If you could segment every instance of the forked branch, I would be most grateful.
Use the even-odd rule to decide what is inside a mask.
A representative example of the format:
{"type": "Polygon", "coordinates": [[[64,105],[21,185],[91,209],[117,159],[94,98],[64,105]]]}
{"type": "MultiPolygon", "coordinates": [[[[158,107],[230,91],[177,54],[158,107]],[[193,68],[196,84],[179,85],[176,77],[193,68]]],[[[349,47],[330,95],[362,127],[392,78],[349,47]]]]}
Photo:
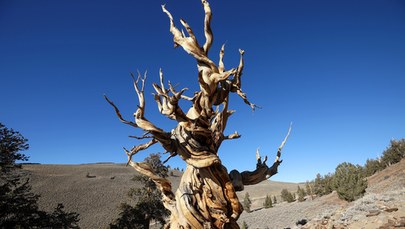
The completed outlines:
{"type": "Polygon", "coordinates": [[[245,171],[240,173],[236,170],[232,170],[229,175],[231,179],[236,191],[242,191],[245,185],[252,185],[257,184],[269,178],[274,175],[278,173],[278,166],[283,162],[280,159],[281,155],[281,151],[285,144],[290,134],[291,130],[292,124],[290,124],[287,135],[282,142],[278,149],[276,159],[272,166],[270,167],[266,164],[267,160],[267,156],[266,155],[262,161],[260,154],[259,149],[257,149],[256,154],[256,161],[257,159],[256,169],[253,171],[245,171]]]}

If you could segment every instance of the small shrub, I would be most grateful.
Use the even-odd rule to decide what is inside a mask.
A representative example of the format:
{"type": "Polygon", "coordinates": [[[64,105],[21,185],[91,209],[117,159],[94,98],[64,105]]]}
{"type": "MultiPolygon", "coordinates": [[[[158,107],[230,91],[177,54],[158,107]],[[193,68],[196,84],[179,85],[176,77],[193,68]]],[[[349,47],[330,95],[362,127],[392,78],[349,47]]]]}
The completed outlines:
{"type": "Polygon", "coordinates": [[[281,192],[281,197],[283,200],[288,202],[289,203],[294,202],[295,198],[294,198],[293,194],[286,189],[283,189],[281,192]]]}
{"type": "Polygon", "coordinates": [[[266,209],[269,208],[273,207],[272,200],[270,195],[267,195],[263,204],[263,205],[266,209]]]}
{"type": "Polygon", "coordinates": [[[306,194],[304,189],[300,188],[300,186],[298,186],[297,190],[297,194],[298,198],[297,198],[299,202],[303,202],[305,199],[306,194]]]}
{"type": "Polygon", "coordinates": [[[251,203],[250,196],[248,192],[247,191],[244,197],[243,203],[243,207],[246,212],[250,213],[251,211],[250,206],[251,208],[251,203]]]}
{"type": "Polygon", "coordinates": [[[246,222],[244,221],[243,220],[242,227],[240,228],[244,229],[248,229],[249,228],[246,222]]]}

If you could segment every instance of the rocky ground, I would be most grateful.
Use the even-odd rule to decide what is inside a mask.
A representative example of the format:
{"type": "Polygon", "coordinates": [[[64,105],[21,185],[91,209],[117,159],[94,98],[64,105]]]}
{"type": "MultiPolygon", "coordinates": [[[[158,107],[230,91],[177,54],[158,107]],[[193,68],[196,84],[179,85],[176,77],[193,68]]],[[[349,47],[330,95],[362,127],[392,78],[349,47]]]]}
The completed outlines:
{"type": "MultiPolygon", "coordinates": [[[[244,193],[249,192],[252,202],[252,213],[243,212],[238,222],[241,226],[244,221],[250,229],[259,228],[297,228],[310,229],[348,228],[352,229],[397,228],[405,228],[405,160],[374,175],[368,179],[369,185],[365,197],[351,203],[340,200],[336,193],[313,199],[309,197],[304,202],[286,203],[278,203],[272,208],[266,209],[262,207],[266,194],[279,195],[283,187],[295,192],[298,184],[266,181],[254,186],[247,186],[243,192],[238,193],[239,199],[243,200],[244,193]]],[[[89,165],[25,165],[24,169],[29,174],[34,192],[41,195],[39,202],[41,208],[50,211],[59,203],[63,203],[68,211],[74,211],[80,214],[80,227],[85,228],[106,228],[119,214],[118,204],[131,201],[127,197],[127,193],[130,188],[140,185],[130,180],[135,173],[133,169],[119,164],[93,164],[89,165]]],[[[176,188],[180,180],[181,173],[174,170],[174,176],[169,177],[176,188]]],[[[153,225],[153,228],[158,228],[158,225],[153,225]]]]}
{"type": "Polygon", "coordinates": [[[257,228],[272,228],[276,229],[285,228],[322,229],[334,229],[346,228],[350,229],[405,228],[405,160],[402,160],[400,163],[393,165],[385,170],[377,173],[368,179],[369,186],[364,197],[351,203],[348,203],[339,199],[336,193],[314,199],[314,201],[308,198],[305,202],[283,203],[275,206],[269,209],[261,209],[248,213],[243,213],[239,221],[241,226],[244,220],[250,229],[257,228]]]}

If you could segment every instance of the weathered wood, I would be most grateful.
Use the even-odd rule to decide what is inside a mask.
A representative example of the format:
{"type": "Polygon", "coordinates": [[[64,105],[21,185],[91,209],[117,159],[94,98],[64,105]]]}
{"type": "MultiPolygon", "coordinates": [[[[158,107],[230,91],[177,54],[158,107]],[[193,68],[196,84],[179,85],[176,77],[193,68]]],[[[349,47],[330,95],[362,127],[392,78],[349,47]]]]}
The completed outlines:
{"type": "Polygon", "coordinates": [[[223,141],[241,137],[237,132],[229,135],[224,135],[228,119],[234,111],[228,110],[229,94],[236,93],[247,104],[253,109],[257,108],[256,104],[251,103],[241,88],[241,78],[244,65],[244,50],[239,50],[240,54],[239,66],[226,71],[224,63],[225,45],[221,47],[218,67],[208,56],[208,52],[212,45],[213,35],[211,28],[212,12],[209,4],[206,0],[201,0],[205,14],[204,25],[205,45],[200,46],[192,29],[185,20],[179,20],[187,32],[188,36],[176,27],[172,14],[163,5],[162,10],[168,16],[170,24],[170,31],[173,36],[175,47],[180,46],[197,61],[198,79],[200,90],[191,97],[183,95],[187,88],[176,91],[169,81],[167,88],[164,81],[163,71],[159,70],[160,84],[153,84],[155,92],[154,97],[160,113],[178,122],[177,126],[168,132],[156,126],[145,117],[145,108],[144,87],[146,79],[146,72],[143,78],[139,72],[137,79],[132,75],[134,82],[134,88],[138,96],[139,102],[138,108],[134,114],[135,122],[125,120],[117,107],[112,101],[105,97],[109,104],[113,106],[117,115],[121,122],[143,130],[147,132],[141,137],[135,137],[140,140],[148,138],[149,141],[134,147],[130,150],[125,150],[128,156],[128,164],[141,173],[151,178],[162,192],[162,199],[166,208],[171,211],[170,220],[164,228],[239,228],[237,221],[243,209],[236,195],[236,190],[243,190],[244,186],[256,184],[277,173],[277,169],[281,162],[281,150],[290,133],[291,127],[285,139],[279,148],[275,162],[271,167],[266,166],[267,157],[262,161],[258,154],[256,170],[239,173],[234,169],[229,175],[227,170],[222,164],[218,155],[218,151],[223,141]],[[172,157],[179,155],[187,164],[178,189],[175,193],[172,192],[170,182],[166,179],[157,176],[148,164],[132,162],[132,156],[158,142],[170,155],[166,161],[172,157]],[[180,98],[192,101],[192,106],[187,112],[183,111],[179,105],[180,98]]]}

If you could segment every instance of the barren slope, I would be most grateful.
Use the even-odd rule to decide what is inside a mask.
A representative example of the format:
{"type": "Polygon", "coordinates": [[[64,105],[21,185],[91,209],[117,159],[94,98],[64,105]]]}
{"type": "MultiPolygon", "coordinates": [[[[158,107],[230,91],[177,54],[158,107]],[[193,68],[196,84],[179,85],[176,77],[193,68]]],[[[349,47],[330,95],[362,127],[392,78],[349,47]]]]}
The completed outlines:
{"type": "MultiPolygon", "coordinates": [[[[141,185],[130,180],[136,174],[135,170],[122,164],[95,164],[73,165],[52,165],[30,164],[22,166],[24,170],[28,171],[31,177],[30,181],[34,192],[41,195],[39,202],[40,207],[45,210],[51,211],[59,203],[63,203],[67,211],[74,211],[80,214],[80,220],[79,225],[83,228],[106,228],[114,219],[118,217],[119,211],[118,206],[124,202],[130,203],[130,199],[127,196],[127,192],[134,186],[141,185]]],[[[298,184],[268,181],[264,181],[258,185],[245,187],[253,200],[253,208],[261,207],[266,194],[276,195],[280,193],[282,188],[287,188],[291,190],[296,190],[298,184]]],[[[172,181],[173,189],[177,189],[181,176],[180,172],[174,171],[174,176],[168,177],[172,181]]],[[[238,194],[241,200],[243,200],[244,192],[238,194]]]]}
{"type": "MultiPolygon", "coordinates": [[[[362,199],[349,203],[339,200],[335,193],[320,198],[299,203],[280,203],[270,209],[262,209],[262,204],[266,195],[277,195],[279,202],[281,189],[285,188],[295,192],[298,184],[268,181],[252,186],[246,186],[243,192],[238,193],[239,198],[242,202],[245,193],[248,191],[253,201],[252,207],[253,213],[244,212],[238,221],[241,225],[244,220],[251,228],[294,228],[297,221],[303,219],[312,220],[304,228],[326,228],[333,225],[337,228],[361,228],[370,229],[385,225],[389,220],[394,221],[405,217],[405,160],[402,161],[368,178],[369,184],[366,195],[362,199]],[[379,211],[377,216],[365,216],[374,211],[379,211]],[[385,209],[395,209],[399,209],[389,213],[385,209]]],[[[126,194],[130,188],[139,185],[130,179],[137,173],[132,169],[121,164],[88,164],[84,165],[24,165],[24,169],[30,173],[33,191],[42,195],[39,202],[41,207],[47,210],[52,210],[59,202],[63,203],[68,211],[75,211],[79,213],[81,220],[79,225],[85,228],[106,228],[111,221],[118,217],[119,210],[117,208],[121,202],[130,202],[126,194]],[[87,174],[94,178],[87,178],[87,174]]],[[[181,174],[174,170],[176,176],[170,178],[175,189],[178,185],[181,174]]]]}
{"type": "Polygon", "coordinates": [[[364,197],[351,203],[348,203],[339,199],[336,192],[313,200],[308,200],[300,203],[296,202],[291,204],[281,203],[270,209],[261,209],[248,214],[244,212],[239,220],[240,226],[244,220],[248,224],[249,228],[272,228],[276,229],[285,228],[301,228],[314,229],[339,228],[361,229],[392,228],[405,228],[405,159],[399,163],[393,165],[379,172],[368,178],[369,186],[364,197]],[[302,227],[295,225],[297,221],[304,219],[311,221],[302,227]]]}

